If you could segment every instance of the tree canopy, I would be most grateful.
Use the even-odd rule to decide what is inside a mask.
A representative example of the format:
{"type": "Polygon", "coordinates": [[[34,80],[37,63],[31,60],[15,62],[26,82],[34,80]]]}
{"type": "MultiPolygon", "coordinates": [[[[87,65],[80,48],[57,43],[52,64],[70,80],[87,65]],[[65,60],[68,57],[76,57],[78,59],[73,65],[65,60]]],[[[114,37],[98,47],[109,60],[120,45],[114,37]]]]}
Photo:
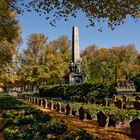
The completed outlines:
{"type": "Polygon", "coordinates": [[[0,0],[0,57],[0,86],[5,86],[5,87],[14,82],[16,79],[17,78],[15,73],[16,71],[15,72],[16,65],[15,67],[15,62],[14,58],[16,57],[17,53],[17,49],[18,45],[22,42],[22,39],[20,35],[20,27],[19,23],[16,18],[17,17],[17,13],[14,6],[15,2],[14,0],[0,0]]]}
{"type": "Polygon", "coordinates": [[[57,39],[58,40],[53,40],[52,42],[48,43],[47,40],[48,38],[43,34],[31,34],[27,43],[27,48],[23,50],[23,52],[19,57],[20,63],[19,61],[18,76],[20,77],[19,82],[24,86],[28,85],[30,88],[34,89],[34,87],[38,87],[44,84],[58,84],[63,83],[63,78],[64,76],[68,71],[70,59],[70,42],[66,36],[62,36],[57,39]]]}
{"type": "Polygon", "coordinates": [[[131,81],[131,78],[140,72],[139,58],[139,54],[135,48],[135,46],[130,44],[131,45],[113,47],[111,48],[97,48],[96,45],[92,45],[86,48],[85,49],[82,54],[82,66],[83,70],[86,74],[88,77],[88,81],[97,82],[95,81],[110,82],[114,82],[116,83],[118,79],[124,79],[127,81],[131,81]]]}
{"type": "Polygon", "coordinates": [[[40,15],[44,14],[46,17],[46,19],[50,21],[50,24],[55,25],[56,20],[63,19],[66,21],[68,20],[69,16],[75,17],[77,16],[79,11],[81,11],[84,13],[88,20],[88,25],[91,26],[95,26],[95,24],[98,20],[98,22],[102,21],[106,21],[108,22],[108,26],[114,29],[114,27],[123,23],[125,19],[128,15],[135,19],[139,18],[140,16],[140,1],[138,0],[77,0],[68,0],[70,1],[64,0],[31,0],[28,2],[24,2],[26,1],[22,0],[22,5],[25,9],[25,6],[29,12],[30,11],[33,9],[40,15]]]}
{"type": "Polygon", "coordinates": [[[17,42],[17,39],[20,43],[21,39],[20,33],[21,31],[20,26],[16,18],[17,17],[17,13],[15,8],[13,7],[15,3],[15,1],[13,0],[0,0],[0,41],[3,40],[7,40],[7,41],[12,43],[15,39],[17,42]]]}

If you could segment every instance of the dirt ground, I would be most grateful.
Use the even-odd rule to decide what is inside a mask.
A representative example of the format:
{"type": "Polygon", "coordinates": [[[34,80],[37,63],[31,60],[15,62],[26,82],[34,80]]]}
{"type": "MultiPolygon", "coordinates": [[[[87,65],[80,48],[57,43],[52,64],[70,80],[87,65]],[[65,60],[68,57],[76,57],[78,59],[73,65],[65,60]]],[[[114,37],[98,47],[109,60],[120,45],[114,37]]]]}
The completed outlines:
{"type": "Polygon", "coordinates": [[[75,131],[80,129],[81,128],[85,130],[92,135],[97,136],[98,136],[100,140],[134,140],[136,139],[132,138],[130,127],[129,125],[126,125],[122,127],[118,128],[111,127],[105,128],[103,128],[99,127],[96,120],[94,122],[92,119],[92,121],[87,120],[81,121],[78,117],[68,116],[62,113],[59,113],[53,110],[46,109],[42,107],[38,107],[37,105],[32,105],[35,107],[51,115],[53,121],[58,121],[62,120],[69,126],[69,130],[75,132],[75,131]]]}
{"type": "MultiPolygon", "coordinates": [[[[55,121],[55,122],[63,120],[68,126],[70,131],[73,132],[74,132],[80,129],[81,128],[85,130],[92,135],[95,136],[99,137],[100,140],[135,140],[131,135],[130,126],[128,125],[118,128],[111,127],[105,128],[103,128],[99,127],[96,120],[95,121],[91,120],[90,121],[88,120],[81,121],[78,117],[68,116],[62,113],[59,113],[53,110],[46,109],[42,107],[40,107],[36,105],[32,104],[32,106],[45,112],[51,115],[53,121],[55,121]]],[[[4,140],[3,134],[2,131],[2,117],[0,114],[0,140],[4,140]]],[[[26,101],[21,100],[24,102],[26,101]]]]}

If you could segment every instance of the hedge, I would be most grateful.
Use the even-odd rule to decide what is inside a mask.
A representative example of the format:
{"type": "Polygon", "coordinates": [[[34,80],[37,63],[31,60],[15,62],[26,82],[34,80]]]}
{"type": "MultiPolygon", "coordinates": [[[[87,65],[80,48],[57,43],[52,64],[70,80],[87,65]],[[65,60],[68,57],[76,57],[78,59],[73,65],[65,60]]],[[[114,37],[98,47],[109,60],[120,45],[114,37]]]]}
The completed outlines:
{"type": "Polygon", "coordinates": [[[72,97],[76,96],[81,97],[85,97],[87,98],[91,96],[97,99],[101,99],[107,97],[108,97],[114,94],[117,94],[117,92],[113,85],[110,85],[106,83],[97,83],[99,84],[91,83],[85,83],[83,84],[71,84],[55,85],[48,85],[40,87],[39,92],[39,96],[46,97],[59,98],[57,97],[64,99],[70,99],[72,97]]]}
{"type": "Polygon", "coordinates": [[[135,77],[134,77],[133,81],[137,92],[140,92],[140,74],[139,74],[135,77]]]}

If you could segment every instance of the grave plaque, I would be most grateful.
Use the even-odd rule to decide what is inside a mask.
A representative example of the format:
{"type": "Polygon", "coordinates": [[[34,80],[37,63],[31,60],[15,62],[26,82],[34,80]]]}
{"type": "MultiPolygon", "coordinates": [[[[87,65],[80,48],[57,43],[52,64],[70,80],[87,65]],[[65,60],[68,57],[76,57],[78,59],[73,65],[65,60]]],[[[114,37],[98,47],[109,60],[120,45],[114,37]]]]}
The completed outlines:
{"type": "Polygon", "coordinates": [[[80,106],[79,113],[79,119],[82,120],[85,118],[85,111],[82,106],[81,108],[80,106]]]}
{"type": "Polygon", "coordinates": [[[67,104],[66,107],[66,115],[70,115],[71,112],[71,108],[69,104],[67,104]]]}
{"type": "Polygon", "coordinates": [[[133,105],[136,110],[140,110],[140,102],[139,101],[135,101],[133,105]]]}
{"type": "Polygon", "coordinates": [[[102,106],[107,106],[108,105],[108,101],[105,99],[103,99],[102,102],[102,106]]]}
{"type": "Polygon", "coordinates": [[[95,104],[96,102],[96,101],[93,97],[90,101],[91,104],[95,104]]]}
{"type": "Polygon", "coordinates": [[[116,105],[119,109],[123,109],[123,107],[124,103],[120,100],[116,101],[115,105],[116,103],[116,105]]]}
{"type": "Polygon", "coordinates": [[[131,130],[133,137],[137,139],[138,140],[140,140],[140,119],[138,118],[137,118],[131,122],[130,123],[131,130]]]}
{"type": "Polygon", "coordinates": [[[75,116],[76,116],[76,109],[74,108],[72,108],[72,115],[75,116]]]}
{"type": "Polygon", "coordinates": [[[103,127],[107,127],[109,122],[109,116],[107,115],[102,111],[101,111],[97,114],[97,118],[99,126],[103,127]]]}
{"type": "Polygon", "coordinates": [[[137,95],[135,98],[135,100],[140,100],[140,95],[137,95]]]}
{"type": "Polygon", "coordinates": [[[128,100],[128,96],[126,95],[124,95],[122,96],[123,102],[127,102],[128,100]]]}
{"type": "Polygon", "coordinates": [[[116,101],[117,96],[114,94],[113,93],[112,100],[115,101],[116,101]]]}

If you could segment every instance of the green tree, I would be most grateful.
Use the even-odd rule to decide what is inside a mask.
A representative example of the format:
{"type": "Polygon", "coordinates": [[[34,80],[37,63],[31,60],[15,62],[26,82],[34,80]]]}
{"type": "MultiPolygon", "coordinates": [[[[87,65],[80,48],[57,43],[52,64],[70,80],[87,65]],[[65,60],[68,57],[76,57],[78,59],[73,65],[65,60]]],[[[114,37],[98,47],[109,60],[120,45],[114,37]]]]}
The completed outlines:
{"type": "Polygon", "coordinates": [[[88,80],[91,81],[113,82],[117,83],[118,78],[119,79],[123,79],[127,81],[130,81],[132,77],[134,77],[140,70],[140,66],[138,63],[139,54],[135,48],[136,47],[132,45],[113,47],[108,49],[106,48],[101,48],[99,49],[93,45],[91,48],[91,46],[86,48],[83,53],[82,60],[82,65],[83,69],[86,73],[88,77],[88,80]]]}
{"type": "Polygon", "coordinates": [[[1,41],[0,42],[0,57],[1,55],[0,60],[0,86],[3,86],[5,89],[6,91],[9,86],[13,86],[13,85],[17,78],[16,73],[16,61],[17,49],[18,43],[14,42],[16,43],[12,43],[5,40],[1,41]]]}
{"type": "Polygon", "coordinates": [[[90,46],[86,48],[83,54],[82,60],[83,60],[82,64],[83,68],[86,73],[87,76],[88,74],[88,80],[94,82],[102,82],[100,81],[104,82],[111,81],[112,79],[112,71],[110,65],[111,62],[110,61],[111,54],[110,49],[106,49],[102,48],[103,49],[99,49],[94,45],[92,46],[90,46]],[[87,49],[90,52],[88,53],[87,54],[87,49]]]}
{"type": "Polygon", "coordinates": [[[45,48],[46,50],[47,40],[48,38],[43,34],[31,34],[27,43],[27,48],[22,52],[24,53],[20,54],[20,66],[18,74],[21,78],[21,82],[24,86],[28,86],[32,91],[37,85],[38,87],[38,79],[41,73],[40,74],[40,70],[42,66],[42,57],[44,54],[45,48]]]}
{"type": "Polygon", "coordinates": [[[14,6],[15,2],[15,0],[0,0],[0,41],[5,40],[7,40],[9,42],[14,42],[14,40],[21,42],[21,38],[20,33],[21,31],[20,26],[17,19],[16,20],[17,15],[17,11],[16,13],[14,6]]]}
{"type": "Polygon", "coordinates": [[[82,63],[81,61],[82,73],[83,71],[86,75],[89,81],[92,81],[94,79],[92,73],[91,75],[92,71],[91,69],[94,56],[95,51],[97,50],[97,46],[95,45],[91,45],[86,48],[85,49],[82,53],[82,63]]]}
{"type": "Polygon", "coordinates": [[[47,48],[45,57],[46,61],[47,75],[48,76],[47,81],[48,84],[58,84],[58,83],[60,84],[64,82],[64,75],[69,72],[70,55],[70,42],[67,37],[63,35],[64,36],[59,37],[58,39],[51,42],[49,44],[47,48]]]}
{"type": "Polygon", "coordinates": [[[16,78],[16,73],[15,71],[16,69],[14,60],[17,53],[17,49],[18,45],[22,42],[22,39],[20,35],[20,26],[16,18],[17,17],[17,13],[14,10],[16,9],[12,7],[15,3],[15,1],[11,0],[0,0],[0,57],[1,55],[0,60],[0,85],[3,86],[6,91],[8,87],[13,85],[17,77],[16,78]]]}
{"type": "Polygon", "coordinates": [[[133,76],[137,74],[139,67],[137,64],[135,64],[136,59],[138,55],[138,54],[137,50],[136,50],[134,45],[129,45],[125,46],[117,47],[112,47],[111,52],[112,50],[113,55],[112,56],[113,63],[112,67],[114,72],[113,71],[114,75],[114,79],[116,83],[117,81],[117,79],[126,79],[124,80],[129,81],[133,76]]]}
{"type": "Polygon", "coordinates": [[[70,60],[70,51],[69,46],[70,48],[70,42],[66,36],[62,36],[56,40],[53,41],[49,43],[47,43],[47,36],[46,38],[44,34],[32,34],[29,39],[27,45],[27,47],[23,52],[20,57],[20,66],[18,74],[19,74],[21,83],[22,84],[29,89],[33,90],[36,87],[38,87],[45,84],[59,84],[63,83],[64,79],[63,80],[64,75],[68,72],[68,68],[70,60]]]}

